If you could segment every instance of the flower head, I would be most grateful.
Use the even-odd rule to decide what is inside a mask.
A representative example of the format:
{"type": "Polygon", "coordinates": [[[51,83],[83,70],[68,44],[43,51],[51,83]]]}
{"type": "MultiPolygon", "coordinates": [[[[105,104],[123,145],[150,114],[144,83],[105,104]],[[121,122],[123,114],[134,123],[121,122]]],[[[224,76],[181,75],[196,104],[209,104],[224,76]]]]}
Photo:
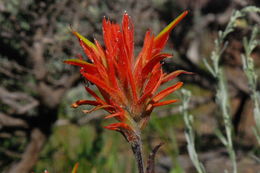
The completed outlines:
{"type": "Polygon", "coordinates": [[[103,34],[105,47],[104,49],[96,39],[93,43],[75,31],[72,33],[77,37],[82,48],[91,62],[84,61],[83,58],[66,60],[65,63],[82,67],[80,71],[83,76],[97,87],[102,97],[99,96],[87,86],[86,91],[96,100],[80,100],[71,105],[75,108],[81,105],[90,105],[95,106],[90,110],[83,110],[87,113],[100,109],[103,109],[109,113],[104,119],[115,118],[118,122],[105,127],[106,128],[119,131],[126,135],[130,131],[137,128],[144,128],[152,111],[156,107],[166,105],[176,102],[178,100],[173,100],[161,101],[167,96],[181,87],[183,83],[179,82],[159,92],[158,88],[163,84],[183,73],[189,73],[182,70],[178,70],[168,74],[164,73],[160,61],[173,55],[165,53],[161,53],[166,44],[171,30],[189,13],[185,11],[156,36],[152,34],[149,29],[146,33],[143,48],[136,58],[134,52],[134,27],[132,21],[126,12],[123,16],[122,25],[115,24],[104,18],[103,21],[103,34]]]}

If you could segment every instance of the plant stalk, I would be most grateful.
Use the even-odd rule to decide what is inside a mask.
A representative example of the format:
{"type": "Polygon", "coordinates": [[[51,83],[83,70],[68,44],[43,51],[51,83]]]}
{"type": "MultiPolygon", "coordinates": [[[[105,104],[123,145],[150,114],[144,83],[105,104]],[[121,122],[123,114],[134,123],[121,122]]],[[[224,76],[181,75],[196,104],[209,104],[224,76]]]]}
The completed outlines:
{"type": "Polygon", "coordinates": [[[138,168],[138,172],[140,173],[144,173],[143,155],[142,152],[142,143],[140,138],[136,138],[136,140],[134,140],[134,141],[130,143],[132,148],[133,153],[134,153],[138,168]]]}

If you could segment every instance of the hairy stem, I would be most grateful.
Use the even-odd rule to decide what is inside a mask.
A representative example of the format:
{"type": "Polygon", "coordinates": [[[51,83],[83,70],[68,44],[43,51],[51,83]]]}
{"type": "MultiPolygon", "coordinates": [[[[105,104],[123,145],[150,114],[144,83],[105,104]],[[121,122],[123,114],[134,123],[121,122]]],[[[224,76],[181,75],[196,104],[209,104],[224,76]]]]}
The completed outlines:
{"type": "Polygon", "coordinates": [[[142,143],[140,138],[137,138],[135,141],[131,142],[131,145],[133,153],[134,153],[138,168],[139,173],[144,173],[143,155],[142,154],[142,143]]]}
{"type": "Polygon", "coordinates": [[[142,152],[142,145],[140,129],[136,126],[135,122],[132,121],[133,127],[135,127],[133,131],[133,129],[122,129],[118,131],[121,132],[121,133],[125,138],[131,146],[133,153],[135,157],[138,168],[138,172],[140,173],[144,173],[143,155],[142,152]]]}

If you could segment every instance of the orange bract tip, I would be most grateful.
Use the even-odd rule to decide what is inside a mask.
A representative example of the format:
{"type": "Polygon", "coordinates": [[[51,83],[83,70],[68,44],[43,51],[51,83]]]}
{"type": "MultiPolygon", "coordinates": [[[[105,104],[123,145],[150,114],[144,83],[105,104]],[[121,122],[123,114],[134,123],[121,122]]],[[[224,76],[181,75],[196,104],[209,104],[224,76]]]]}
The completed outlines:
{"type": "Polygon", "coordinates": [[[110,105],[101,105],[97,106],[89,110],[82,110],[82,112],[87,114],[97,110],[104,109],[106,110],[110,108],[114,108],[110,105]]]}
{"type": "Polygon", "coordinates": [[[72,172],[70,173],[77,173],[78,168],[79,164],[80,163],[76,163],[73,168],[72,172]]]}
{"type": "Polygon", "coordinates": [[[72,108],[76,108],[81,105],[89,105],[96,106],[102,104],[97,101],[91,100],[78,100],[78,101],[72,104],[71,106],[72,108]]]}
{"type": "Polygon", "coordinates": [[[87,62],[83,60],[79,59],[68,59],[62,62],[69,64],[74,65],[75,65],[83,67],[88,66],[94,66],[94,65],[87,62]]]}
{"type": "Polygon", "coordinates": [[[164,90],[160,92],[152,99],[155,103],[161,100],[173,92],[180,88],[183,84],[183,82],[178,82],[178,83],[172,86],[167,88],[164,90]]]}
{"type": "Polygon", "coordinates": [[[77,108],[79,105],[75,103],[74,103],[72,104],[71,105],[72,108],[77,108]]]}
{"type": "Polygon", "coordinates": [[[186,11],[185,11],[182,13],[168,25],[156,36],[155,41],[160,39],[161,38],[165,35],[169,34],[170,31],[184,18],[188,13],[187,9],[186,11]]]}
{"type": "Polygon", "coordinates": [[[177,77],[182,74],[195,74],[192,72],[190,72],[182,70],[177,70],[175,71],[174,71],[169,74],[165,74],[162,80],[162,83],[165,83],[177,77]]]}
{"type": "Polygon", "coordinates": [[[126,129],[124,130],[131,130],[131,128],[129,127],[130,126],[125,123],[113,123],[115,124],[110,124],[110,125],[103,127],[110,130],[114,130],[119,131],[126,129]]]}
{"type": "Polygon", "coordinates": [[[76,31],[72,31],[72,32],[78,39],[83,41],[87,46],[95,50],[97,49],[96,45],[83,36],[77,32],[76,31]]]}
{"type": "Polygon", "coordinates": [[[115,117],[119,117],[123,115],[122,112],[116,112],[118,113],[111,114],[104,117],[104,119],[107,119],[115,117]]]}
{"type": "Polygon", "coordinates": [[[180,101],[176,99],[174,100],[169,100],[157,103],[152,104],[153,107],[155,107],[167,105],[173,103],[180,101]]]}

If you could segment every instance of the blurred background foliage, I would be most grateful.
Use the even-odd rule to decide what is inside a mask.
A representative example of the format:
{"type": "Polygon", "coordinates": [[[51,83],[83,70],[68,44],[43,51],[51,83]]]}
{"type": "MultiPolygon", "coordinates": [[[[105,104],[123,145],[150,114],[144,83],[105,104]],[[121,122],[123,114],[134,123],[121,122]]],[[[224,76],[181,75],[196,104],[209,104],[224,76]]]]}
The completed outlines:
{"type": "MultiPolygon", "coordinates": [[[[259,6],[259,0],[153,0],[38,0],[0,0],[0,157],[0,172],[9,173],[27,173],[32,171],[40,173],[46,169],[52,173],[70,172],[76,161],[80,164],[78,173],[95,173],[99,172],[116,173],[135,173],[136,169],[133,156],[126,141],[118,134],[101,128],[110,122],[102,120],[104,113],[102,111],[86,115],[82,113],[80,108],[75,110],[70,108],[70,104],[79,99],[85,99],[90,97],[84,90],[84,85],[91,85],[80,77],[76,68],[63,64],[63,60],[83,53],[75,39],[70,32],[70,26],[91,40],[95,38],[102,43],[102,18],[105,16],[116,22],[120,22],[123,12],[127,11],[134,21],[135,27],[135,55],[142,48],[144,34],[147,29],[152,29],[155,34],[184,10],[188,9],[190,13],[173,31],[165,52],[173,53],[175,58],[164,60],[164,69],[167,73],[177,69],[182,69],[194,72],[193,76],[183,76],[179,79],[184,81],[186,89],[192,91],[192,96],[189,108],[195,119],[194,125],[196,146],[199,156],[209,173],[224,172],[224,168],[230,170],[231,166],[225,149],[215,135],[216,128],[223,132],[223,124],[219,110],[215,103],[216,81],[206,68],[202,59],[209,59],[219,30],[223,29],[229,21],[232,11],[250,5],[259,6]]],[[[239,172],[256,172],[260,170],[259,152],[259,146],[252,131],[255,122],[252,114],[253,104],[250,98],[250,91],[247,85],[247,80],[242,70],[241,53],[244,53],[242,37],[249,37],[254,25],[259,27],[260,21],[259,13],[248,13],[247,17],[236,20],[236,29],[225,40],[229,43],[221,56],[220,65],[224,67],[230,96],[232,120],[235,135],[234,142],[237,158],[239,172]]],[[[165,143],[157,156],[156,167],[157,173],[169,173],[196,172],[187,153],[183,119],[178,103],[154,111],[150,122],[144,133],[144,152],[149,153],[154,146],[162,141],[165,143]]],[[[260,76],[259,44],[252,54],[255,65],[256,73],[260,76]]],[[[179,92],[169,97],[180,98],[179,92]]],[[[258,79],[257,91],[260,87],[258,79]]]]}

